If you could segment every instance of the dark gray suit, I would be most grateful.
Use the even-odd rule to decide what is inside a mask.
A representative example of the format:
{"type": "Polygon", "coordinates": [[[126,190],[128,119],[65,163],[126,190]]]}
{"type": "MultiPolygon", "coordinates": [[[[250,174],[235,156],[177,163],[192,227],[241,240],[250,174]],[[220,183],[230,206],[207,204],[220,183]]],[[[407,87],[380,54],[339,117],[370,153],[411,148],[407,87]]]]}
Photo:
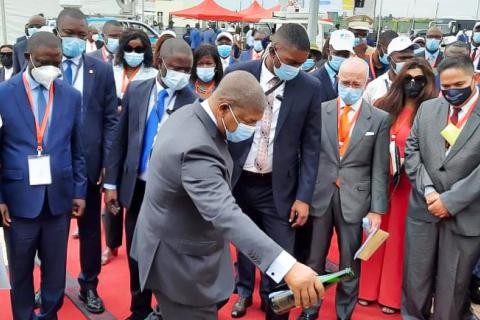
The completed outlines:
{"type": "Polygon", "coordinates": [[[406,319],[428,319],[431,307],[432,296],[435,296],[435,320],[463,319],[469,313],[468,290],[472,270],[480,255],[480,119],[480,104],[478,104],[465,125],[458,139],[447,155],[445,142],[439,133],[446,127],[449,111],[449,104],[441,97],[423,103],[418,112],[405,148],[406,162],[406,171],[412,183],[412,190],[410,198],[406,230],[406,238],[403,287],[402,316],[406,319]],[[433,186],[440,195],[442,201],[450,213],[450,218],[440,220],[428,212],[424,194],[426,186],[433,186]]]}
{"type": "MultiPolygon", "coordinates": [[[[340,251],[340,268],[352,267],[357,276],[360,271],[360,264],[358,260],[354,261],[354,254],[361,244],[362,232],[362,218],[366,216],[368,212],[386,213],[388,204],[389,154],[388,150],[389,142],[389,117],[387,113],[370,105],[364,101],[361,106],[360,113],[352,132],[348,147],[343,157],[339,157],[338,134],[337,98],[322,104],[322,140],[318,173],[310,213],[312,218],[313,232],[308,265],[320,274],[325,274],[325,264],[334,227],[338,235],[340,251]],[[339,178],[340,188],[335,184],[339,178]]],[[[336,307],[338,319],[350,319],[357,301],[359,281],[358,277],[352,280],[344,282],[338,285],[336,295],[336,307]]]]}
{"type": "Polygon", "coordinates": [[[232,263],[229,248],[230,241],[264,272],[283,250],[262,232],[238,207],[232,195],[230,182],[233,165],[225,139],[219,131],[213,121],[199,104],[193,104],[176,111],[159,131],[152,155],[148,174],[146,191],[132,245],[132,257],[138,261],[142,288],[149,288],[159,293],[157,295],[164,319],[216,319],[216,304],[228,299],[234,288],[232,263]]]}
{"type": "Polygon", "coordinates": [[[13,50],[13,74],[17,74],[17,73],[21,72],[28,63],[25,62],[25,57],[24,55],[27,50],[27,48],[28,40],[26,39],[15,44],[13,50]]]}

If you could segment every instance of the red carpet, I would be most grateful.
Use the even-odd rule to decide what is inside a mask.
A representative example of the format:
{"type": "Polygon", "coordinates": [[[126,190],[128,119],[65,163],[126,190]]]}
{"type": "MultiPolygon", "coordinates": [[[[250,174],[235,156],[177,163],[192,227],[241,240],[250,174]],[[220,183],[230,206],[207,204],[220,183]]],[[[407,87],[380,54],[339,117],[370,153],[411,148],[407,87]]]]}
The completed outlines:
{"type": "MultiPolygon", "coordinates": [[[[104,300],[107,310],[116,318],[122,320],[126,318],[129,314],[129,305],[130,301],[128,268],[126,260],[125,244],[119,251],[119,256],[103,268],[100,277],[100,282],[98,291],[104,300]]],[[[378,306],[373,306],[365,307],[357,306],[352,320],[401,320],[400,315],[388,316],[384,315],[378,306]]],[[[67,267],[69,276],[75,279],[78,275],[79,269],[79,257],[78,240],[69,239],[68,265],[67,267]]],[[[81,312],[72,302],[69,298],[65,298],[64,305],[59,314],[59,320],[66,320],[97,319],[94,317],[87,318],[81,312]]],[[[328,290],[326,298],[319,319],[326,320],[336,320],[334,308],[334,288],[328,290]]],[[[0,292],[0,319],[5,320],[12,319],[9,300],[9,292],[4,290],[0,292]]],[[[250,320],[264,320],[263,314],[260,310],[260,305],[257,292],[256,291],[254,304],[248,311],[247,315],[241,319],[250,320]]],[[[220,320],[231,319],[230,314],[231,307],[236,297],[234,295],[230,300],[229,304],[220,311],[220,320]]],[[[337,254],[336,242],[332,242],[331,252],[329,258],[335,261],[338,259],[337,254]]],[[[294,319],[298,315],[300,311],[296,310],[289,319],[294,319]]],[[[36,269],[36,281],[39,282],[39,273],[36,269]]],[[[76,228],[75,223],[72,223],[72,230],[76,228]]],[[[70,288],[70,293],[74,288],[70,288]]]]}

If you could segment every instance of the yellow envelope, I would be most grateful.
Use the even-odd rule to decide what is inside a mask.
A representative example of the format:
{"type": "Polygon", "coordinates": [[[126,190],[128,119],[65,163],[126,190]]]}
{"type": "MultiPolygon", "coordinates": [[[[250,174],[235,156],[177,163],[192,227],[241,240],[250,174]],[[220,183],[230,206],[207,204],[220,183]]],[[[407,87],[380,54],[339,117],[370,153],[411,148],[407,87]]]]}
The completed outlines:
{"type": "Polygon", "coordinates": [[[453,146],[458,138],[461,132],[461,130],[451,123],[449,123],[441,132],[442,137],[448,142],[450,146],[453,146]]]}

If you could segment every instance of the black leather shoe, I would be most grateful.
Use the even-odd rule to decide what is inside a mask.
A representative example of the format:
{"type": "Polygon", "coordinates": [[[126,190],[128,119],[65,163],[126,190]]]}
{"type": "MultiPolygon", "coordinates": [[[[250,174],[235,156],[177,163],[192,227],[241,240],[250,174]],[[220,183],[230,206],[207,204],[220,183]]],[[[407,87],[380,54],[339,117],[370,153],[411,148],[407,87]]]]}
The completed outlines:
{"type": "Polygon", "coordinates": [[[299,320],[316,320],[318,317],[318,313],[310,313],[302,312],[298,318],[296,319],[299,320]]]}
{"type": "Polygon", "coordinates": [[[41,306],[42,301],[41,298],[41,292],[40,290],[36,292],[35,291],[34,305],[34,309],[39,309],[41,306]]]}
{"type": "Polygon", "coordinates": [[[247,308],[251,306],[252,304],[252,297],[245,298],[239,297],[235,304],[233,305],[231,314],[232,318],[238,318],[243,317],[246,313],[247,308]]]}
{"type": "Polygon", "coordinates": [[[89,290],[83,291],[81,290],[78,295],[80,300],[84,303],[87,310],[91,313],[96,314],[103,313],[105,310],[104,305],[102,300],[98,295],[96,291],[97,290],[90,289],[89,290]]]}

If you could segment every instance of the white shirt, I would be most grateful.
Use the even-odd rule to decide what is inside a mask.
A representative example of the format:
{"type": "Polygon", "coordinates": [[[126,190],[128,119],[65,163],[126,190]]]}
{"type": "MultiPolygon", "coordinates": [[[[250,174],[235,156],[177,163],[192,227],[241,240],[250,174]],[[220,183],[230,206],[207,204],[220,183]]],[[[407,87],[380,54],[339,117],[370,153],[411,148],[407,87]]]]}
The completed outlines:
{"type": "Polygon", "coordinates": [[[230,56],[226,58],[222,58],[221,56],[222,68],[223,66],[223,70],[224,72],[229,65],[230,65],[230,61],[231,57],[230,56]]]}
{"type": "MultiPolygon", "coordinates": [[[[355,116],[356,112],[359,111],[360,108],[363,100],[361,99],[354,104],[350,106],[351,108],[350,112],[348,114],[349,121],[351,122],[355,116]]],[[[339,97],[340,101],[340,114],[342,114],[342,112],[346,105],[344,101],[339,97]]],[[[351,136],[352,133],[355,126],[356,122],[351,126],[349,135],[351,136]]]]}
{"type": "MultiPolygon", "coordinates": [[[[124,79],[124,69],[123,65],[113,65],[113,70],[116,88],[117,97],[121,99],[123,96],[122,90],[122,86],[124,79]]],[[[158,70],[152,67],[146,68],[142,65],[141,68],[130,82],[135,81],[145,80],[155,78],[158,74],[158,70]]],[[[124,80],[127,81],[128,86],[128,80],[126,79],[124,80]]]]}
{"type": "Polygon", "coordinates": [[[425,50],[425,58],[429,63],[432,67],[433,68],[437,66],[435,65],[439,54],[440,52],[440,50],[435,51],[437,52],[432,53],[427,50],[425,50]]]}
{"type": "Polygon", "coordinates": [[[475,58],[473,61],[475,71],[477,72],[480,71],[480,70],[477,69],[478,64],[479,66],[480,58],[480,47],[475,47],[472,43],[471,45],[471,53],[470,55],[472,56],[474,52],[475,48],[477,48],[475,58]]]}
{"type": "MultiPolygon", "coordinates": [[[[279,96],[283,97],[285,86],[285,82],[275,90],[273,94],[275,98],[273,104],[272,116],[272,120],[269,139],[268,154],[268,165],[262,173],[268,173],[272,171],[273,163],[274,140],[278,118],[281,106],[281,101],[275,97],[279,96]]],[[[255,160],[257,156],[261,133],[261,128],[262,120],[257,122],[253,142],[245,163],[243,169],[250,172],[259,173],[255,166],[255,160]]],[[[269,71],[264,62],[263,61],[260,79],[260,84],[265,93],[269,89],[268,82],[276,75],[269,71]]]]}
{"type": "MultiPolygon", "coordinates": [[[[285,276],[290,270],[296,262],[295,258],[285,251],[282,251],[279,255],[266,270],[266,274],[273,280],[277,283],[280,283],[285,276]]],[[[210,107],[208,99],[201,103],[202,108],[205,110],[216,126],[217,124],[216,119],[210,107]]]]}
{"type": "Polygon", "coordinates": [[[5,78],[4,81],[6,81],[10,79],[12,77],[13,73],[13,67],[9,68],[4,68],[4,74],[5,78]]]}
{"type": "Polygon", "coordinates": [[[363,97],[369,104],[374,105],[375,101],[384,96],[388,93],[388,91],[392,84],[392,82],[389,77],[389,72],[387,72],[382,75],[368,84],[363,97]]]}
{"type": "MultiPolygon", "coordinates": [[[[80,56],[70,59],[73,63],[72,64],[72,75],[73,87],[79,91],[82,95],[83,97],[83,92],[84,66],[84,62],[81,55],[80,56]]],[[[68,58],[64,56],[62,60],[63,69],[63,73],[65,73],[67,67],[67,63],[65,62],[68,58]]]]}
{"type": "Polygon", "coordinates": [[[97,50],[96,42],[95,41],[91,42],[88,39],[86,42],[86,53],[89,53],[97,50]]]}

